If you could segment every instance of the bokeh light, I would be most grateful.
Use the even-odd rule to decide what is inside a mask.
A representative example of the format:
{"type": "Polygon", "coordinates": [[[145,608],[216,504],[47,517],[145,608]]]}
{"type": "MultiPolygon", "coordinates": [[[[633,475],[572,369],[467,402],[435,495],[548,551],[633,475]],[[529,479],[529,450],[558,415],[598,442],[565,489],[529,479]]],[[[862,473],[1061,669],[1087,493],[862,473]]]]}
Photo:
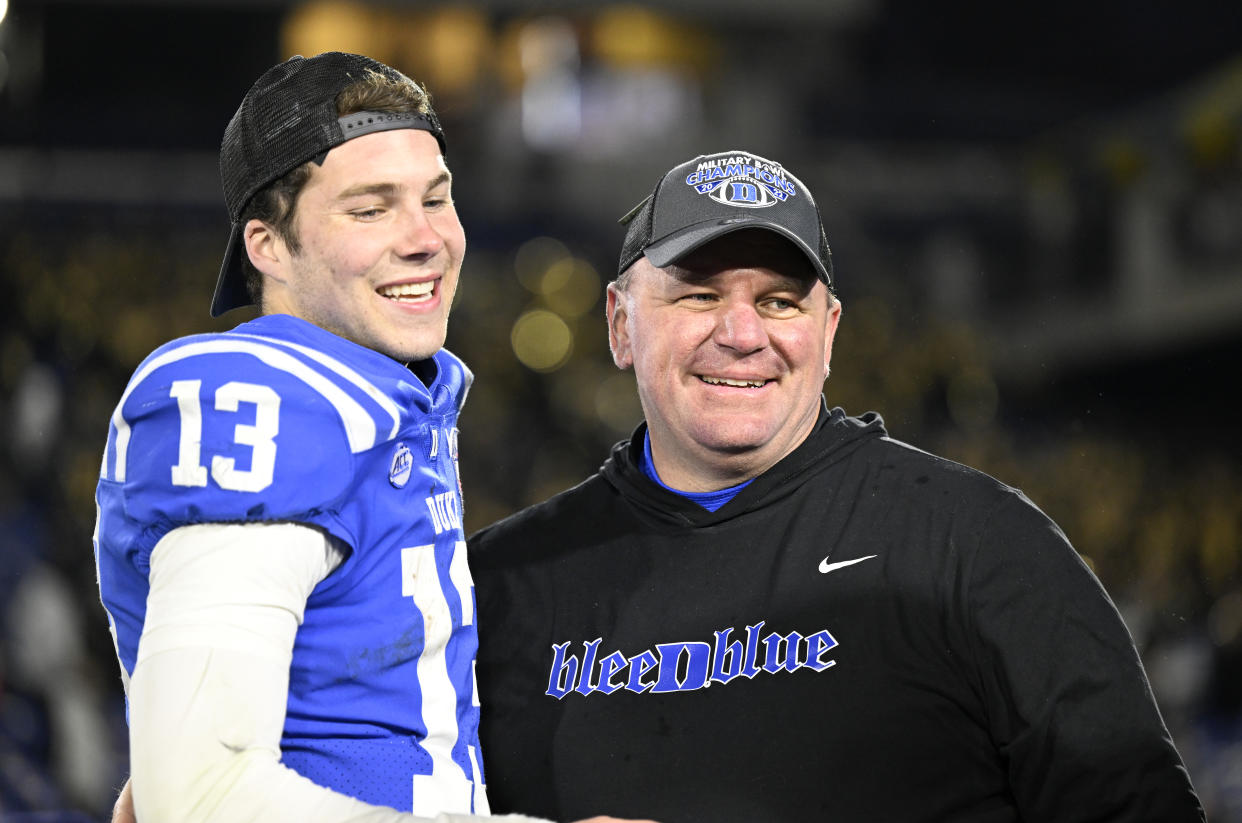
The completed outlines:
{"type": "Polygon", "coordinates": [[[562,316],[569,318],[578,317],[588,312],[596,305],[601,289],[600,276],[588,262],[577,258],[568,258],[553,265],[545,272],[542,284],[543,297],[548,306],[562,316]]]}
{"type": "Polygon", "coordinates": [[[377,19],[377,12],[367,5],[349,0],[316,0],[295,8],[286,18],[282,31],[282,58],[298,54],[310,56],[329,51],[343,51],[370,55],[382,60],[389,50],[382,41],[389,28],[377,19]]]}
{"type": "Polygon", "coordinates": [[[621,4],[602,10],[595,20],[593,31],[593,47],[603,61],[622,67],[679,66],[706,69],[713,59],[714,51],[712,42],[701,27],[689,26],[670,16],[635,4],[621,4]]]}
{"type": "Polygon", "coordinates": [[[407,68],[410,75],[431,88],[438,110],[446,97],[461,98],[477,87],[490,63],[494,47],[494,38],[487,16],[477,8],[451,6],[438,9],[427,15],[407,21],[396,43],[396,62],[407,68]]]}
{"type": "Polygon", "coordinates": [[[511,335],[511,342],[514,353],[523,364],[536,372],[552,372],[564,366],[573,350],[573,333],[565,321],[555,313],[542,309],[534,309],[521,315],[514,324],[511,335]]]}
{"type": "Polygon", "coordinates": [[[527,290],[534,294],[543,293],[545,275],[550,269],[571,257],[570,251],[564,243],[552,237],[540,236],[527,241],[520,246],[514,255],[513,262],[515,273],[518,280],[527,290]]]}

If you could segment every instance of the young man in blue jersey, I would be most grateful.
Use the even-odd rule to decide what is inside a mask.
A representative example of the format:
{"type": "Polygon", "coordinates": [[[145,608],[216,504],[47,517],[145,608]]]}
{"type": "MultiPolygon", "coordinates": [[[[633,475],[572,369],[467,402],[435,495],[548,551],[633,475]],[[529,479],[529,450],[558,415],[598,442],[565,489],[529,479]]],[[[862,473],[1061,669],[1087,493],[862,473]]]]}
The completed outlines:
{"type": "Polygon", "coordinates": [[[1154,702],[1132,641],[1108,597],[1057,527],[1014,488],[891,439],[875,413],[855,418],[827,405],[822,394],[841,312],[828,246],[812,194],[788,169],[747,151],[700,156],[670,170],[629,218],[616,281],[607,290],[610,344],[617,366],[633,369],[646,420],[585,483],[475,534],[469,543],[480,612],[479,673],[493,807],[567,818],[597,806],[682,823],[829,820],[847,823],[1198,822],[1204,813],[1154,702]]]}
{"type": "Polygon", "coordinates": [[[219,159],[232,230],[212,304],[213,316],[254,301],[263,315],[228,332],[178,339],[158,349],[138,367],[113,413],[97,495],[96,555],[100,588],[122,669],[129,708],[133,805],[139,821],[335,821],[470,820],[489,813],[477,729],[475,609],[462,529],[456,421],[472,375],[442,344],[466,245],[453,203],[442,130],[423,89],[388,66],[358,55],[329,53],[286,61],[268,71],[251,88],[225,132],[219,159]]]}

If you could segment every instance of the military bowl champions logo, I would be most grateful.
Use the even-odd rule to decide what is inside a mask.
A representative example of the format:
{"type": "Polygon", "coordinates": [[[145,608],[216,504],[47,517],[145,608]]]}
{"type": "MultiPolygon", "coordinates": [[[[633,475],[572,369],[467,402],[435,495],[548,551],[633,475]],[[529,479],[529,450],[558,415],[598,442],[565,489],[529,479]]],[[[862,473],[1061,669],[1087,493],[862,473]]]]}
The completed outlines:
{"type": "Polygon", "coordinates": [[[764,208],[786,200],[798,192],[795,185],[781,166],[746,155],[716,157],[699,163],[697,169],[687,177],[686,184],[694,188],[697,193],[706,194],[714,200],[728,206],[751,208],[764,208]]]}

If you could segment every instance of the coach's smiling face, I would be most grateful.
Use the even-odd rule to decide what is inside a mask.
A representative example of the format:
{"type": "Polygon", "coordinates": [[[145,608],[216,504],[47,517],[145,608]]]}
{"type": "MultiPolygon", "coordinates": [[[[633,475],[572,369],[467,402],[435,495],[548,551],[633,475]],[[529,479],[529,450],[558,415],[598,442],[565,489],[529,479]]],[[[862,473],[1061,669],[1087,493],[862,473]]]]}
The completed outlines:
{"type": "Polygon", "coordinates": [[[354,138],[329,151],[321,167],[316,167],[297,199],[294,229],[297,244],[288,244],[257,219],[246,225],[247,250],[256,266],[266,277],[263,312],[291,314],[402,362],[428,358],[443,346],[465,249],[465,236],[451,197],[451,178],[434,135],[420,129],[395,129],[354,138]]]}
{"type": "Polygon", "coordinates": [[[742,230],[718,239],[663,270],[642,257],[621,280],[609,287],[607,307],[610,341],[615,363],[622,368],[633,367],[650,435],[655,468],[664,482],[683,491],[703,491],[723,488],[759,474],[793,450],[810,432],[816,420],[841,308],[815,274],[804,254],[782,237],[765,230],[742,230]]]}

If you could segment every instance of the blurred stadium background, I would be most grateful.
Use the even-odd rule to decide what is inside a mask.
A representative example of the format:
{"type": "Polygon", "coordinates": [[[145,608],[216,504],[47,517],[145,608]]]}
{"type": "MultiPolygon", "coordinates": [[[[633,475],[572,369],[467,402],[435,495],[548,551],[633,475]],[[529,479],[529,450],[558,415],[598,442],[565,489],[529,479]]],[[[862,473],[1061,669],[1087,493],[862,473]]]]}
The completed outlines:
{"type": "Polygon", "coordinates": [[[166,338],[233,326],[245,312],[212,322],[206,310],[227,231],[214,154],[224,125],[254,77],[285,56],[339,49],[369,53],[430,84],[448,134],[457,196],[470,247],[449,344],[478,375],[462,421],[461,452],[468,531],[580,480],[640,418],[631,377],[610,365],[601,308],[622,232],[615,223],[668,166],[699,153],[743,147],[784,162],[818,193],[846,306],[827,398],[853,412],[879,410],[895,436],[983,469],[1024,490],[1057,520],[1112,593],[1138,642],[1160,704],[1214,821],[1242,821],[1242,427],[1236,398],[1242,363],[1242,19],[1235,0],[1131,3],[1114,0],[989,4],[950,0],[669,0],[642,5],[583,0],[439,2],[0,0],[0,427],[0,815],[3,820],[103,820],[127,768],[120,680],[95,586],[91,547],[94,489],[108,417],[134,365],[166,338]]]}

